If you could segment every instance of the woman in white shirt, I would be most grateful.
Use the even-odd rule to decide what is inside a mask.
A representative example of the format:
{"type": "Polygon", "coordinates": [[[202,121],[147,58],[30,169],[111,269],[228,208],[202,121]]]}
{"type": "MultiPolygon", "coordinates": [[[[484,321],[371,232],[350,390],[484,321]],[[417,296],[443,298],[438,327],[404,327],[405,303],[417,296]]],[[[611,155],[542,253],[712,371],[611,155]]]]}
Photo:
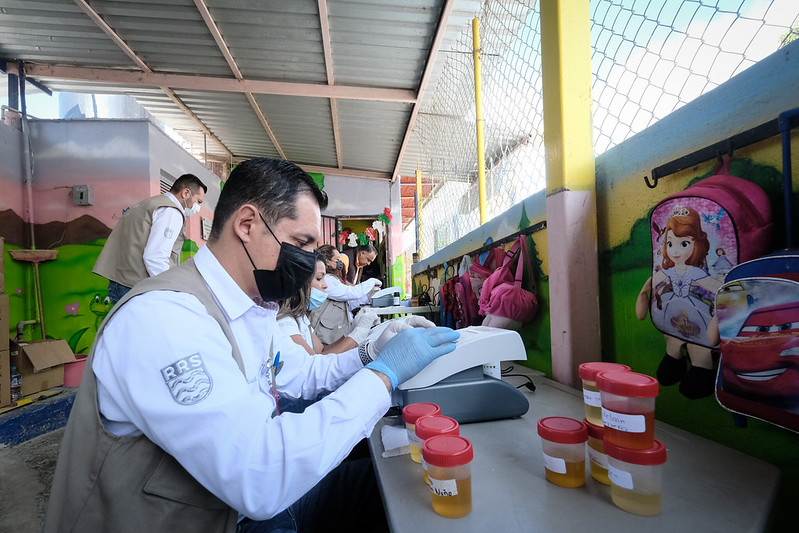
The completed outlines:
{"type": "Polygon", "coordinates": [[[326,293],[329,299],[347,302],[352,322],[352,311],[369,302],[373,293],[380,288],[382,282],[374,277],[356,285],[349,284],[342,275],[342,264],[338,250],[333,245],[323,245],[318,250],[324,257],[326,268],[325,281],[327,285],[326,293]]]}
{"type": "Polygon", "coordinates": [[[322,305],[327,297],[326,266],[325,256],[316,252],[316,271],[307,285],[296,295],[282,302],[278,314],[278,325],[285,334],[290,336],[295,343],[301,346],[310,354],[342,353],[356,347],[365,340],[371,327],[380,320],[375,313],[362,311],[352,323],[352,329],[347,335],[328,345],[324,345],[312,330],[309,317],[310,311],[322,305]]]}

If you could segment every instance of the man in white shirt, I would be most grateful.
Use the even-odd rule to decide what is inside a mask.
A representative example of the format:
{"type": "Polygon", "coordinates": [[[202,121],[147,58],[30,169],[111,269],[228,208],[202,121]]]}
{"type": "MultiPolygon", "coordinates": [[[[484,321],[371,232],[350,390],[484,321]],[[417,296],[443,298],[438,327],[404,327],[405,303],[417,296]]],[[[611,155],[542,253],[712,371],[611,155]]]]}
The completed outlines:
{"type": "Polygon", "coordinates": [[[109,296],[113,302],[117,302],[137,283],[143,279],[157,275],[180,263],[180,254],[184,239],[184,230],[187,218],[198,213],[208,187],[193,174],[184,174],[178,178],[167,193],[146,199],[128,210],[119,221],[109,236],[104,247],[93,268],[93,272],[109,280],[109,296]]]}
{"type": "Polygon", "coordinates": [[[390,406],[390,391],[436,358],[452,351],[459,334],[447,328],[386,329],[374,342],[337,355],[310,355],[281,332],[276,323],[277,303],[307,284],[315,264],[312,251],[320,235],[321,211],[327,200],[308,174],[287,161],[262,158],[240,163],[230,176],[220,196],[209,241],[191,261],[140,283],[113,308],[97,335],[82,384],[70,415],[55,474],[43,531],[226,531],[367,531],[383,523],[383,510],[369,459],[343,461],[356,444],[366,438],[390,406]],[[278,412],[277,397],[314,398],[329,393],[300,414],[278,412]]]}

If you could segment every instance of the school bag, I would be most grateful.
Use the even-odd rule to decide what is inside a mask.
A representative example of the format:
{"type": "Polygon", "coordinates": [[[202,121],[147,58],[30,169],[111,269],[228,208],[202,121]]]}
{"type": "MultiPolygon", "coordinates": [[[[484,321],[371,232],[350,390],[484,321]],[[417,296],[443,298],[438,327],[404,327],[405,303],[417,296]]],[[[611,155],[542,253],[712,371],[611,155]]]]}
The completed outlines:
{"type": "Polygon", "coordinates": [[[720,357],[715,390],[717,402],[732,413],[736,424],[745,426],[747,415],[799,433],[799,250],[794,249],[792,211],[792,180],[790,162],[790,122],[799,118],[799,108],[780,114],[779,122],[783,143],[783,184],[786,249],[736,265],[727,275],[726,282],[719,290],[716,298],[720,357]]]}
{"type": "Polygon", "coordinates": [[[707,328],[714,313],[715,295],[730,270],[740,263],[760,256],[767,252],[771,240],[772,222],[771,207],[766,193],[758,185],[729,174],[730,157],[725,156],[713,175],[669,196],[656,205],[650,217],[653,264],[649,314],[655,327],[665,334],[693,344],[713,348],[707,338],[707,328]]]}
{"type": "Polygon", "coordinates": [[[464,255],[461,261],[458,271],[457,282],[454,287],[456,299],[459,310],[457,314],[456,329],[477,325],[481,325],[482,319],[479,314],[479,306],[477,297],[474,293],[469,272],[470,268],[473,264],[471,259],[468,255],[464,255]]]}
{"type": "MultiPolygon", "coordinates": [[[[458,277],[454,275],[441,284],[440,289],[440,325],[455,329],[459,313],[456,294],[455,293],[455,286],[458,281],[458,277]]],[[[446,278],[447,270],[453,266],[445,266],[444,275],[446,278]]]]}
{"type": "MultiPolygon", "coordinates": [[[[759,259],[744,264],[747,273],[760,269],[764,275],[739,278],[735,268],[728,275],[729,280],[717,292],[717,314],[721,352],[715,390],[717,400],[721,406],[735,414],[757,418],[799,433],[799,253],[776,260],[770,258],[765,264],[773,267],[789,261],[791,272],[772,271],[767,268],[758,269],[756,262],[765,263],[759,259]]],[[[744,420],[736,417],[736,424],[745,425],[744,420]]]]}
{"type": "Polygon", "coordinates": [[[479,313],[485,316],[482,325],[516,330],[520,329],[523,323],[530,321],[536,316],[539,307],[535,293],[522,288],[523,274],[526,265],[530,282],[533,282],[532,268],[525,235],[521,235],[515,241],[511,248],[505,255],[502,266],[495,270],[484,283],[479,301],[479,313]],[[514,275],[512,267],[513,260],[518,258],[514,275]]]}
{"type": "Polygon", "coordinates": [[[479,302],[484,282],[493,272],[503,264],[505,252],[502,246],[496,246],[490,250],[476,256],[476,260],[468,267],[469,278],[472,290],[479,302]]]}

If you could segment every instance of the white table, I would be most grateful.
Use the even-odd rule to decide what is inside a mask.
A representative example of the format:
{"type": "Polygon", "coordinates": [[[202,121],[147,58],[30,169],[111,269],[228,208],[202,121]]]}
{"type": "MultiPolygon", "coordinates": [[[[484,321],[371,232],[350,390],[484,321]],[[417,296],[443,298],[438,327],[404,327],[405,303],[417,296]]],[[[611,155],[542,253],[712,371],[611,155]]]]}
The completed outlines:
{"type": "MultiPolygon", "coordinates": [[[[505,532],[518,531],[614,533],[627,532],[703,532],[764,531],[777,490],[780,472],[775,466],[664,423],[656,422],[655,436],[667,446],[668,458],[663,467],[663,495],[662,514],[652,517],[637,516],[626,512],[612,504],[609,487],[595,482],[588,474],[584,487],[562,488],[546,481],[540,439],[536,429],[539,418],[550,416],[585,417],[581,392],[532,373],[537,389],[534,393],[523,390],[530,403],[530,410],[522,418],[461,425],[461,434],[473,443],[475,457],[472,464],[473,510],[467,517],[456,519],[442,518],[432,510],[430,492],[423,479],[420,465],[412,462],[408,455],[384,458],[379,429],[385,424],[401,424],[397,417],[385,417],[376,427],[368,441],[391,532],[505,532]]],[[[521,384],[520,378],[506,378],[511,384],[521,384]]]]}

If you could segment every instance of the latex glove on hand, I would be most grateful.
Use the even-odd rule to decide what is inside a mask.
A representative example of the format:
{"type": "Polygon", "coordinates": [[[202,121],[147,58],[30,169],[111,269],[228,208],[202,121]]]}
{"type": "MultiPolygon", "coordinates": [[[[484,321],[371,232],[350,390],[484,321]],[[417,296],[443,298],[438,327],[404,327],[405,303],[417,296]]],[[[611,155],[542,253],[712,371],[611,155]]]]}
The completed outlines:
{"type": "Polygon", "coordinates": [[[412,315],[391,320],[389,325],[385,327],[383,331],[375,341],[367,344],[366,349],[368,355],[374,360],[388,342],[391,339],[403,330],[416,327],[427,328],[435,327],[434,323],[420,316],[412,315]]]}
{"type": "Polygon", "coordinates": [[[456,346],[453,342],[461,336],[458,332],[446,327],[418,328],[410,327],[401,331],[392,337],[377,355],[376,359],[366,365],[367,368],[386,375],[390,381],[392,390],[415,375],[435,359],[454,351],[456,346]]]}
{"type": "Polygon", "coordinates": [[[379,316],[375,313],[373,311],[362,309],[355,318],[351,329],[347,336],[353,339],[358,344],[365,342],[371,328],[378,324],[380,320],[379,316]]]}
{"type": "Polygon", "coordinates": [[[365,281],[361,282],[359,285],[365,293],[376,292],[380,287],[382,283],[378,279],[374,278],[370,278],[365,281]]]}

